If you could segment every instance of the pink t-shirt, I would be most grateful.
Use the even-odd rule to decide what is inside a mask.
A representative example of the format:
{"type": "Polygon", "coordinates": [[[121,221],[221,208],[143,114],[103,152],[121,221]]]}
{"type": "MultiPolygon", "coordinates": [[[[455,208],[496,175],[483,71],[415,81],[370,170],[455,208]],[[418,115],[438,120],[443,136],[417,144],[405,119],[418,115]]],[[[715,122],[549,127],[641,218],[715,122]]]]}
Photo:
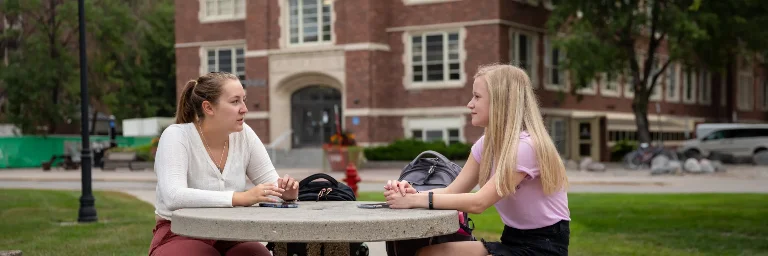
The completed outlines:
{"type": "MultiPolygon", "coordinates": [[[[520,141],[517,154],[517,171],[523,172],[527,174],[526,178],[517,186],[515,194],[508,195],[496,203],[495,206],[504,224],[511,227],[519,229],[534,229],[552,225],[562,220],[570,221],[570,215],[568,204],[567,192],[564,190],[548,195],[544,194],[540,178],[540,172],[535,150],[532,146],[533,144],[529,134],[523,130],[520,136],[520,141]]],[[[479,163],[481,159],[484,141],[484,135],[472,146],[471,152],[475,160],[479,163]]]]}

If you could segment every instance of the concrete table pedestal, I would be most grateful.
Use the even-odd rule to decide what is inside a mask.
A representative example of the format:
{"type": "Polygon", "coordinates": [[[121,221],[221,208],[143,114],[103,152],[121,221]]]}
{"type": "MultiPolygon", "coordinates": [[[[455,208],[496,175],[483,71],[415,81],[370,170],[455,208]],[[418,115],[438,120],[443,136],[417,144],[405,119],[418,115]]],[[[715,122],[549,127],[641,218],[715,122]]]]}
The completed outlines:
{"type": "Polygon", "coordinates": [[[197,238],[236,241],[275,242],[275,255],[282,255],[288,243],[307,243],[308,252],[313,252],[322,243],[325,249],[333,249],[335,255],[349,255],[349,243],[401,240],[430,237],[455,233],[459,228],[457,210],[398,209],[362,209],[357,207],[358,204],[374,202],[344,201],[327,201],[323,202],[298,202],[299,208],[240,207],[228,208],[190,208],[173,211],[171,231],[177,234],[197,238]]]}
{"type": "MultiPolygon", "coordinates": [[[[355,256],[354,252],[350,252],[350,243],[316,243],[312,243],[300,244],[293,244],[297,246],[300,245],[304,245],[304,248],[295,248],[299,251],[301,251],[308,256],[319,256],[323,255],[342,256],[355,256]]],[[[294,256],[293,250],[289,250],[289,246],[288,243],[281,242],[276,244],[273,253],[274,256],[294,256]]],[[[296,254],[299,255],[305,255],[303,254],[296,254]]]]}

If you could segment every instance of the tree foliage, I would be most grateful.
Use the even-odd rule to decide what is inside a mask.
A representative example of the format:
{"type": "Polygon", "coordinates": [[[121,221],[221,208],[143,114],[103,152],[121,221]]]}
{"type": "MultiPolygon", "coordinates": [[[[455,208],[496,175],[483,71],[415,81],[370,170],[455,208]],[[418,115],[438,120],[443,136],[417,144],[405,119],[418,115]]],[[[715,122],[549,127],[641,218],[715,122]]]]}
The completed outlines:
{"type": "Polygon", "coordinates": [[[570,73],[574,91],[585,87],[604,74],[608,77],[623,76],[627,85],[634,94],[632,105],[638,131],[638,137],[641,142],[649,142],[648,106],[649,98],[658,85],[662,76],[671,63],[678,62],[689,68],[715,71],[725,68],[735,53],[762,51],[768,46],[766,32],[759,31],[760,22],[765,23],[768,13],[764,9],[768,1],[750,0],[716,1],[686,0],[569,0],[557,1],[548,23],[549,28],[556,37],[554,45],[564,50],[568,56],[563,64],[570,73]],[[751,24],[740,28],[732,27],[746,24],[751,24]],[[763,9],[756,10],[757,5],[763,9]]]}
{"type": "MultiPolygon", "coordinates": [[[[89,103],[93,122],[97,113],[108,115],[113,114],[119,119],[171,114],[175,99],[175,61],[173,45],[173,2],[169,0],[86,0],[85,6],[88,68],[89,103]]],[[[24,133],[56,133],[58,124],[78,122],[80,118],[79,41],[77,0],[2,0],[0,4],[0,16],[20,24],[19,29],[4,29],[0,35],[3,49],[10,45],[16,46],[8,51],[8,65],[0,65],[0,91],[6,95],[7,103],[3,109],[7,121],[20,127],[24,133]]]]}

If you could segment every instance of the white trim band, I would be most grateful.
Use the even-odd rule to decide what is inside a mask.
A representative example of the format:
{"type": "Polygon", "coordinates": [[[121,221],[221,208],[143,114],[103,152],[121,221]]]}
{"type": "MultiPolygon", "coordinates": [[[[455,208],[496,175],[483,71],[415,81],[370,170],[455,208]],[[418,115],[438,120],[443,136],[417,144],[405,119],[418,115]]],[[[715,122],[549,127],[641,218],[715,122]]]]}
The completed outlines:
{"type": "Polygon", "coordinates": [[[193,42],[181,43],[177,43],[173,46],[176,48],[201,47],[227,46],[228,45],[242,45],[246,43],[246,39],[235,39],[237,40],[233,40],[211,41],[193,42]]]}

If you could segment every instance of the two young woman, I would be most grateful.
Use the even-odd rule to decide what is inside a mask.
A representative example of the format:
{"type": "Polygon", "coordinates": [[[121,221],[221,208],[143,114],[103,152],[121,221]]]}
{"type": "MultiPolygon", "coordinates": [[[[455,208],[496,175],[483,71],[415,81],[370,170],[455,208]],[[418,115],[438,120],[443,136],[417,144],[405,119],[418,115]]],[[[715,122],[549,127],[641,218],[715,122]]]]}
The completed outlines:
{"type": "MultiPolygon", "coordinates": [[[[459,242],[434,245],[420,250],[419,255],[567,255],[570,233],[569,225],[570,219],[566,189],[567,179],[564,166],[546,130],[530,80],[524,71],[511,65],[492,65],[479,68],[473,84],[473,96],[467,106],[471,111],[473,126],[485,127],[485,134],[472,146],[471,155],[457,179],[446,188],[427,191],[416,191],[405,181],[388,181],[384,193],[391,208],[419,208],[454,209],[471,213],[481,213],[494,204],[505,226],[500,242],[459,242]],[[470,193],[476,184],[482,187],[478,192],[470,193]]],[[[275,201],[269,196],[276,196],[288,201],[298,197],[298,182],[290,177],[279,178],[259,138],[251,128],[244,124],[245,107],[245,91],[236,76],[226,73],[210,73],[187,83],[177,107],[177,122],[162,133],[157,151],[155,169],[158,177],[156,210],[157,220],[149,255],[270,255],[269,251],[259,242],[236,242],[196,239],[173,234],[169,229],[173,210],[189,207],[222,207],[249,206],[260,202],[275,201]],[[245,192],[245,176],[257,185],[245,192]]]]}

